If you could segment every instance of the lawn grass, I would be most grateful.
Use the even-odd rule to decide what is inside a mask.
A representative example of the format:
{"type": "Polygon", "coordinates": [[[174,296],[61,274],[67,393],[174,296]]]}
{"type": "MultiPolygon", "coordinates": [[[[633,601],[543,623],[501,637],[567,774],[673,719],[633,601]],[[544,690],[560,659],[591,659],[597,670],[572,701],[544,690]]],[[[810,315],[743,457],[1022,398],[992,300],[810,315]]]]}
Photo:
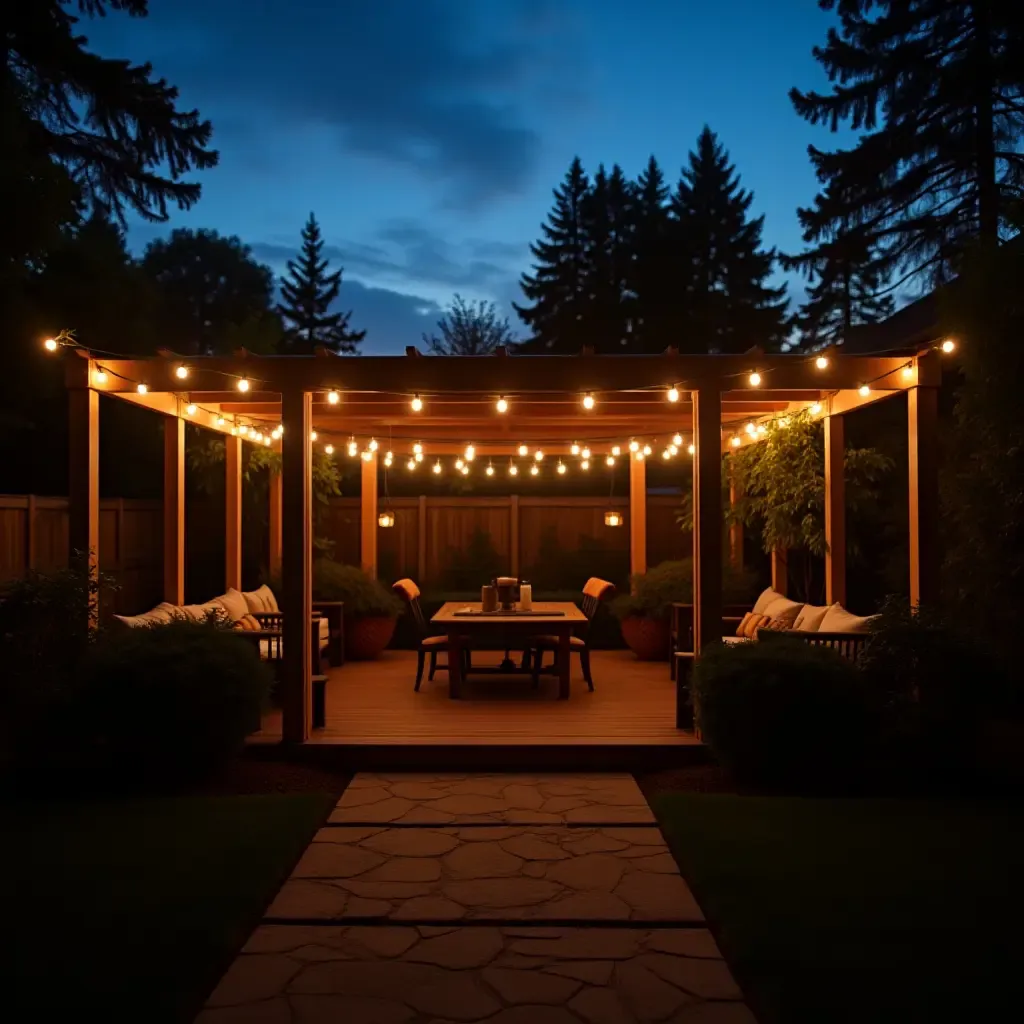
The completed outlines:
{"type": "Polygon", "coordinates": [[[821,800],[663,793],[652,803],[679,863],[712,924],[721,945],[762,1024],[816,1024],[1001,1020],[1020,1015],[1019,970],[1024,958],[1024,886],[1019,877],[1024,858],[1024,811],[1009,806],[909,800],[821,800]]]}
{"type": "Polygon", "coordinates": [[[13,1020],[43,1020],[63,1011],[62,1019],[163,1022],[191,1021],[335,800],[323,794],[175,798],[1,806],[4,838],[0,850],[3,890],[3,926],[9,951],[0,961],[5,1008],[13,1020]]]}

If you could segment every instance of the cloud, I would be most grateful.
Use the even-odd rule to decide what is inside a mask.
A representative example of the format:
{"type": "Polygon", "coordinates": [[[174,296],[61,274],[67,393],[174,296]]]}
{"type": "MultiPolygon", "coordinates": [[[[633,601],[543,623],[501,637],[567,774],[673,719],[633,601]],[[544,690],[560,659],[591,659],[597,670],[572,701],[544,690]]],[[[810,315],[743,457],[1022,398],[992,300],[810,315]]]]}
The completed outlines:
{"type": "Polygon", "coordinates": [[[352,310],[350,328],[357,330],[365,329],[367,333],[360,349],[364,355],[389,355],[402,354],[407,345],[417,345],[423,350],[422,334],[432,330],[444,310],[432,300],[383,288],[369,287],[357,281],[345,280],[336,307],[344,311],[352,310]]]}
{"type": "Polygon", "coordinates": [[[551,92],[552,82],[570,74],[565,0],[506,0],[500,4],[460,0],[378,0],[327,4],[296,0],[289,4],[255,0],[178,0],[152,6],[150,17],[142,22],[114,17],[87,26],[103,51],[144,55],[220,125],[229,125],[233,142],[244,129],[271,148],[275,126],[324,128],[348,151],[413,169],[425,178],[443,181],[449,197],[464,207],[523,192],[540,152],[540,137],[525,113],[551,92]]]}

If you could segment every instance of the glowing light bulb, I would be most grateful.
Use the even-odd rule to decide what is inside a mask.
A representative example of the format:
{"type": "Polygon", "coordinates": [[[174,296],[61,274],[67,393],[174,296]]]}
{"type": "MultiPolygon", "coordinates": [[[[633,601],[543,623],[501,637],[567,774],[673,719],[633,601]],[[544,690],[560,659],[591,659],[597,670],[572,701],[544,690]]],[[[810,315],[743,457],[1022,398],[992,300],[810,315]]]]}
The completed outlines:
{"type": "Polygon", "coordinates": [[[745,429],[747,434],[751,436],[754,436],[756,432],[756,426],[751,422],[746,425],[745,429]]]}
{"type": "Polygon", "coordinates": [[[464,461],[462,458],[458,458],[455,463],[455,468],[461,471],[464,465],[464,461]]]}
{"type": "Polygon", "coordinates": [[[908,365],[902,368],[902,377],[906,380],[912,379],[914,375],[914,371],[913,367],[908,365]]]}
{"type": "Polygon", "coordinates": [[[338,404],[340,400],[340,396],[337,391],[332,389],[327,393],[327,399],[328,403],[333,405],[338,404]]]}
{"type": "Polygon", "coordinates": [[[408,471],[414,471],[416,468],[417,463],[416,463],[415,459],[409,459],[406,465],[408,471]]]}
{"type": "Polygon", "coordinates": [[[310,439],[311,443],[316,441],[318,436],[316,431],[315,430],[310,432],[310,439]]]}
{"type": "Polygon", "coordinates": [[[539,469],[536,464],[531,466],[530,473],[532,476],[537,476],[539,473],[539,469]]]}
{"type": "Polygon", "coordinates": [[[760,374],[756,372],[751,373],[749,377],[749,382],[752,387],[758,387],[761,382],[761,378],[760,374]]]}
{"type": "Polygon", "coordinates": [[[517,449],[519,456],[523,457],[527,456],[529,451],[528,446],[524,444],[520,444],[517,449]]]}
{"type": "Polygon", "coordinates": [[[138,394],[143,395],[148,394],[148,389],[147,385],[143,383],[139,383],[136,389],[138,394]]]}
{"type": "Polygon", "coordinates": [[[734,447],[738,447],[741,443],[741,439],[738,435],[734,435],[730,440],[730,444],[734,447]]]}
{"type": "Polygon", "coordinates": [[[615,465],[615,456],[611,455],[608,455],[605,461],[607,466],[612,467],[615,465]]]}
{"type": "Polygon", "coordinates": [[[363,450],[360,454],[361,460],[365,462],[369,462],[373,459],[373,454],[369,449],[363,450]]]}
{"type": "Polygon", "coordinates": [[[108,379],[106,372],[101,369],[97,369],[93,376],[94,382],[101,385],[106,383],[108,379]]]}
{"type": "Polygon", "coordinates": [[[611,454],[617,458],[621,453],[621,447],[618,445],[614,445],[611,450],[611,454]]]}
{"type": "Polygon", "coordinates": [[[669,456],[675,456],[678,452],[678,446],[674,444],[668,446],[667,451],[669,456]]]}
{"type": "Polygon", "coordinates": [[[424,455],[422,451],[414,454],[413,458],[415,462],[419,463],[424,460],[424,455]]]}
{"type": "Polygon", "coordinates": [[[673,436],[672,443],[677,447],[683,445],[683,438],[681,434],[677,433],[673,436]]]}
{"type": "Polygon", "coordinates": [[[557,466],[557,471],[560,475],[564,475],[566,471],[566,465],[560,461],[557,466]]]}
{"type": "Polygon", "coordinates": [[[238,431],[240,436],[245,437],[249,431],[249,427],[243,424],[239,426],[238,431]]]}
{"type": "MultiPolygon", "coordinates": [[[[224,416],[218,416],[215,420],[215,426],[223,426],[225,422],[224,416]]],[[[277,437],[276,431],[274,431],[274,436],[277,437]]]]}
{"type": "Polygon", "coordinates": [[[668,401],[673,403],[678,402],[680,395],[679,389],[673,386],[673,387],[669,389],[667,393],[667,397],[668,401]]]}
{"type": "Polygon", "coordinates": [[[432,468],[433,474],[440,474],[442,471],[442,465],[439,460],[435,462],[432,468]]]}
{"type": "Polygon", "coordinates": [[[766,432],[766,428],[764,424],[758,424],[756,432],[758,436],[763,436],[766,432]]]}
{"type": "Polygon", "coordinates": [[[777,425],[781,428],[789,427],[790,421],[788,417],[782,417],[777,421],[777,425]]]}
{"type": "Polygon", "coordinates": [[[591,451],[590,451],[589,447],[584,447],[580,453],[583,459],[586,460],[590,459],[591,455],[591,451]]]}
{"type": "Polygon", "coordinates": [[[643,453],[645,457],[652,455],[652,449],[649,444],[645,444],[643,448],[643,453]]]}
{"type": "Polygon", "coordinates": [[[350,457],[354,457],[358,452],[358,446],[354,440],[351,440],[347,446],[347,452],[350,457]]]}
{"type": "Polygon", "coordinates": [[[629,444],[629,448],[630,452],[635,453],[641,449],[638,441],[631,440],[629,444]]]}
{"type": "Polygon", "coordinates": [[[688,453],[691,457],[695,454],[696,448],[695,450],[695,445],[691,444],[688,447],[688,453]]]}
{"type": "Polygon", "coordinates": [[[509,476],[516,476],[518,473],[518,467],[514,463],[510,463],[508,471],[509,476]]]}
{"type": "Polygon", "coordinates": [[[186,411],[189,416],[194,416],[197,411],[197,406],[194,404],[190,404],[186,407],[186,411]]]}
{"type": "Polygon", "coordinates": [[[637,462],[643,462],[646,457],[645,453],[643,451],[639,451],[635,453],[634,457],[637,462]]]}
{"type": "Polygon", "coordinates": [[[821,403],[816,402],[811,405],[810,410],[811,414],[816,416],[821,413],[822,409],[821,403]]]}
{"type": "Polygon", "coordinates": [[[368,444],[369,451],[374,452],[379,448],[378,442],[374,439],[372,437],[368,444]]]}
{"type": "Polygon", "coordinates": [[[236,427],[232,427],[231,430],[231,435],[233,436],[237,436],[238,434],[238,428],[236,427]]]}
{"type": "Polygon", "coordinates": [[[496,409],[499,414],[503,414],[508,411],[509,403],[503,396],[497,399],[496,404],[496,409]]]}
{"type": "Polygon", "coordinates": [[[465,458],[467,462],[472,462],[475,458],[475,447],[471,444],[466,446],[464,454],[465,458]]]}
{"type": "Polygon", "coordinates": [[[594,408],[596,403],[593,394],[587,392],[582,399],[582,405],[584,409],[591,410],[594,408]]]}
{"type": "Polygon", "coordinates": [[[461,470],[462,476],[468,476],[470,471],[470,470],[468,465],[464,465],[461,470]]]}
{"type": "Polygon", "coordinates": [[[867,397],[870,393],[870,389],[868,385],[864,384],[859,387],[858,392],[861,397],[867,397]]]}
{"type": "Polygon", "coordinates": [[[817,369],[822,370],[826,369],[829,365],[829,361],[827,357],[823,355],[821,355],[816,358],[815,363],[817,369]]]}
{"type": "Polygon", "coordinates": [[[423,449],[423,445],[418,442],[413,445],[412,450],[414,454],[422,453],[423,449]]]}
{"type": "Polygon", "coordinates": [[[245,393],[250,390],[250,383],[248,379],[243,377],[244,378],[239,379],[236,386],[239,391],[245,393]]]}
{"type": "Polygon", "coordinates": [[[58,347],[58,343],[56,339],[49,338],[44,341],[44,347],[47,351],[52,352],[56,351],[58,347]]]}
{"type": "Polygon", "coordinates": [[[423,408],[423,401],[419,395],[415,395],[410,402],[410,406],[413,412],[421,412],[423,408]]]}
{"type": "Polygon", "coordinates": [[[489,477],[494,475],[494,470],[493,466],[489,464],[486,468],[485,473],[489,477]]]}
{"type": "Polygon", "coordinates": [[[671,457],[671,453],[668,449],[664,449],[662,453],[662,458],[667,461],[671,457]]]}
{"type": "Polygon", "coordinates": [[[189,376],[189,371],[187,367],[183,365],[180,365],[176,368],[175,373],[176,377],[180,379],[185,379],[189,376]]]}
{"type": "Polygon", "coordinates": [[[271,443],[271,439],[269,436],[265,436],[262,443],[266,446],[269,446],[271,443]]]}
{"type": "Polygon", "coordinates": [[[574,442],[571,446],[570,451],[573,456],[578,456],[580,453],[580,448],[579,444],[574,442]]]}
{"type": "Polygon", "coordinates": [[[941,349],[942,352],[948,354],[954,352],[957,345],[953,339],[947,339],[942,342],[941,349]]]}
{"type": "Polygon", "coordinates": [[[385,456],[383,461],[385,467],[390,467],[393,462],[393,456],[389,451],[385,456]]]}
{"type": "Polygon", "coordinates": [[[542,461],[544,457],[544,453],[541,449],[537,449],[534,454],[534,459],[538,462],[542,461]]]}
{"type": "Polygon", "coordinates": [[[589,466],[590,464],[588,459],[583,459],[580,463],[580,468],[585,471],[589,470],[589,466]]]}

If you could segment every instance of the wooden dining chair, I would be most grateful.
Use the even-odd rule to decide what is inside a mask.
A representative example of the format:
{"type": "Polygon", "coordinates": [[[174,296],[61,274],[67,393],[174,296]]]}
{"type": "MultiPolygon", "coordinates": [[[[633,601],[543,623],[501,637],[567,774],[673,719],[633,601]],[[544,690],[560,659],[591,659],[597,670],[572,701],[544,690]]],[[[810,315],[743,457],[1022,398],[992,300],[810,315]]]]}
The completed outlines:
{"type": "MultiPolygon", "coordinates": [[[[429,654],[428,681],[432,681],[437,670],[449,671],[448,658],[448,635],[432,635],[420,603],[420,589],[411,578],[404,578],[395,582],[392,587],[393,591],[406,602],[418,632],[417,657],[417,666],[414,690],[419,692],[427,655],[429,654]],[[438,662],[438,651],[446,653],[446,660],[442,663],[438,662]]],[[[471,659],[468,647],[463,647],[463,674],[467,673],[471,668],[471,659]]]]}
{"type": "MultiPolygon", "coordinates": [[[[610,597],[615,592],[615,586],[610,582],[593,576],[584,584],[581,608],[587,620],[583,636],[575,635],[570,638],[570,653],[577,653],[580,658],[583,675],[590,691],[594,691],[590,660],[590,651],[588,643],[591,624],[602,601],[610,597]]],[[[558,637],[551,635],[533,636],[530,641],[532,652],[532,670],[534,686],[538,686],[541,672],[555,671],[555,667],[543,668],[543,655],[545,651],[557,651],[559,644],[558,637]]]]}

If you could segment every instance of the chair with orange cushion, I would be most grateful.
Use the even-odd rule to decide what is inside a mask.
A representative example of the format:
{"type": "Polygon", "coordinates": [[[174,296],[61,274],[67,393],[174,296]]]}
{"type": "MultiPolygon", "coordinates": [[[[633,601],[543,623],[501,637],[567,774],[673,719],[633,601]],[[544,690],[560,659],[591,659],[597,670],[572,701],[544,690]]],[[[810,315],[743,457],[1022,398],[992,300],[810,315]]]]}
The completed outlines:
{"type": "MultiPolygon", "coordinates": [[[[393,583],[392,590],[407,603],[419,634],[417,650],[417,669],[414,690],[419,691],[425,664],[426,654],[430,656],[428,681],[432,681],[437,670],[449,671],[448,661],[438,664],[438,652],[448,652],[448,635],[430,635],[429,625],[420,605],[420,589],[412,579],[404,578],[393,583]]],[[[469,647],[463,647],[463,674],[467,673],[471,667],[469,647]]]]}
{"type": "MultiPolygon", "coordinates": [[[[579,654],[584,677],[590,691],[594,690],[590,663],[588,639],[591,624],[602,601],[611,596],[616,589],[613,583],[593,576],[584,584],[581,608],[587,620],[583,636],[572,636],[570,640],[570,652],[579,654]]],[[[544,651],[557,651],[559,644],[558,637],[541,635],[530,638],[530,645],[533,652],[532,667],[534,686],[538,686],[540,673],[556,671],[553,665],[545,669],[542,665],[544,651]]]]}

